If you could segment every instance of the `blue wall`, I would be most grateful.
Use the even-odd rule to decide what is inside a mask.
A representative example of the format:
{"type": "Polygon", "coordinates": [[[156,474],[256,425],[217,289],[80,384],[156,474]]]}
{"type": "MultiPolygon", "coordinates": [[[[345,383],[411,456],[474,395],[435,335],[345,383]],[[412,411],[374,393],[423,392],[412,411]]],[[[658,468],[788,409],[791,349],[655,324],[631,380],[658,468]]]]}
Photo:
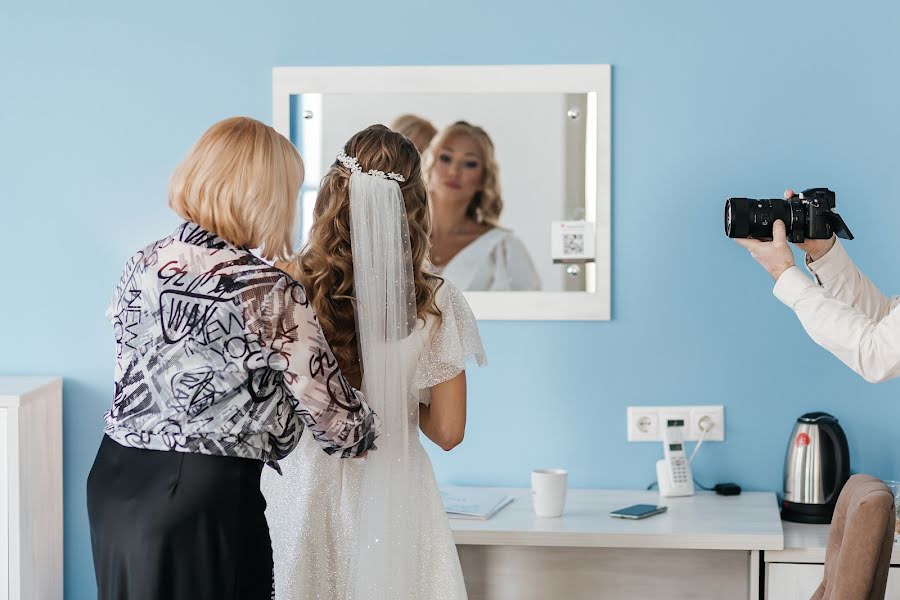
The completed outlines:
{"type": "Polygon", "coordinates": [[[702,482],[734,480],[752,489],[778,489],[786,437],[794,417],[810,409],[833,410],[848,430],[855,469],[900,479],[900,382],[869,386],[806,338],[792,313],[771,297],[768,276],[722,233],[721,208],[726,195],[778,195],[785,186],[828,185],[839,192],[839,207],[859,239],[847,245],[857,261],[875,280],[900,290],[900,238],[897,229],[900,68],[900,6],[887,0],[861,2],[534,2],[458,0],[449,4],[389,0],[376,12],[372,2],[271,2],[252,10],[249,2],[5,2],[0,9],[0,238],[4,275],[0,284],[0,374],[58,374],[65,377],[66,598],[73,600],[95,595],[83,487],[101,432],[101,414],[110,401],[113,341],[102,313],[123,262],[134,249],[169,232],[177,222],[165,205],[166,177],[206,126],[228,115],[245,114],[269,121],[271,68],[277,65],[612,63],[613,71],[613,302],[614,320],[607,323],[484,323],[483,331],[492,367],[471,374],[471,426],[464,446],[434,460],[441,481],[526,485],[532,466],[566,466],[576,486],[642,487],[653,479],[657,445],[625,443],[625,407],[630,404],[721,403],[727,407],[727,443],[706,446],[694,470],[702,482]]]}

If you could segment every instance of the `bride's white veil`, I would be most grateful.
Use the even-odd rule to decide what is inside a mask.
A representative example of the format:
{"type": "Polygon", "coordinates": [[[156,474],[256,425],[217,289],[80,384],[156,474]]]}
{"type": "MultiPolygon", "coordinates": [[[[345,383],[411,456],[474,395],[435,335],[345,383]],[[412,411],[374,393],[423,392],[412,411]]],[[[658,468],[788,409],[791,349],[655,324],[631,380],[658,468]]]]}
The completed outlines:
{"type": "Polygon", "coordinates": [[[416,461],[410,459],[410,436],[418,435],[416,405],[410,406],[408,388],[415,365],[407,339],[415,327],[417,314],[411,246],[404,200],[399,184],[405,181],[401,175],[376,171],[363,172],[355,157],[347,156],[342,150],[337,160],[351,171],[349,186],[353,278],[356,301],[356,322],[363,375],[362,390],[382,423],[382,432],[376,443],[377,449],[367,455],[360,492],[358,530],[348,572],[348,598],[355,600],[392,600],[414,598],[417,555],[418,503],[412,501],[416,461]]]}

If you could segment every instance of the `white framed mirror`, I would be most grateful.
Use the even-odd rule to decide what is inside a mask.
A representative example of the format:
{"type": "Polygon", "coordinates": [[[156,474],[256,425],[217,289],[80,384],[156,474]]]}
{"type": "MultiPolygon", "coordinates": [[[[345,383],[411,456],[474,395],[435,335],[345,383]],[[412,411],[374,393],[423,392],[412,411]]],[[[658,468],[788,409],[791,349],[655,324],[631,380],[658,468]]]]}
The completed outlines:
{"type": "Polygon", "coordinates": [[[302,243],[309,227],[318,184],[346,140],[357,131],[377,122],[399,130],[398,116],[416,115],[434,126],[430,146],[421,145],[424,154],[435,219],[444,218],[440,208],[449,205],[448,195],[461,194],[458,182],[441,179],[452,165],[459,173],[478,152],[455,123],[461,120],[478,127],[490,140],[496,185],[473,196],[471,216],[482,228],[469,244],[446,249],[435,244],[433,258],[441,273],[463,290],[478,320],[610,320],[611,288],[611,98],[609,65],[520,65],[512,66],[280,67],[273,69],[273,126],[297,146],[306,164],[306,178],[299,202],[298,245],[302,243]],[[491,210],[482,201],[484,197],[501,197],[502,210],[491,210]]]}

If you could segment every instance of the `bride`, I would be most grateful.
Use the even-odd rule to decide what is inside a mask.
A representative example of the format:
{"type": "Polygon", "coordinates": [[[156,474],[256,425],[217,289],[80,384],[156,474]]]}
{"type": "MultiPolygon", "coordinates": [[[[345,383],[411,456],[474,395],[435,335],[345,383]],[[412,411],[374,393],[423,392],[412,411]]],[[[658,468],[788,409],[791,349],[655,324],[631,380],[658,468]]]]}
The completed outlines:
{"type": "Polygon", "coordinates": [[[492,140],[484,129],[464,121],[458,121],[441,131],[431,143],[427,152],[425,169],[432,201],[433,221],[431,260],[443,276],[465,291],[533,291],[541,289],[541,281],[527,248],[514,232],[498,225],[504,203],[500,191],[499,169],[492,140]]]}
{"type": "Polygon", "coordinates": [[[465,600],[466,594],[460,564],[429,459],[419,439],[418,430],[447,451],[463,440],[466,404],[465,365],[470,357],[483,366],[485,358],[475,320],[463,296],[453,285],[432,274],[429,261],[430,211],[417,148],[407,138],[377,124],[351,137],[321,183],[309,242],[295,262],[284,265],[304,286],[342,371],[353,384],[361,387],[381,421],[383,432],[366,458],[347,461],[326,454],[306,435],[295,452],[281,462],[283,477],[269,471],[262,477],[274,550],[276,599],[281,600],[318,599],[397,600],[465,600]]]}

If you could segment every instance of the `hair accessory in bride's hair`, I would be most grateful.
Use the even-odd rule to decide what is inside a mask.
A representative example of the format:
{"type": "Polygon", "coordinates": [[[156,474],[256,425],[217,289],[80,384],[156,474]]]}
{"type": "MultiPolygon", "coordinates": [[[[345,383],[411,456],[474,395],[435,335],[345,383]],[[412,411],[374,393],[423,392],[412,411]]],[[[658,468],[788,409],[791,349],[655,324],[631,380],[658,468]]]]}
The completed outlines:
{"type": "Polygon", "coordinates": [[[397,173],[392,172],[386,173],[382,171],[372,169],[367,172],[364,172],[359,165],[358,160],[354,157],[348,156],[342,149],[337,156],[337,161],[339,162],[353,173],[365,173],[369,175],[385,179],[393,180],[399,182],[404,182],[406,181],[405,177],[397,173]]]}

